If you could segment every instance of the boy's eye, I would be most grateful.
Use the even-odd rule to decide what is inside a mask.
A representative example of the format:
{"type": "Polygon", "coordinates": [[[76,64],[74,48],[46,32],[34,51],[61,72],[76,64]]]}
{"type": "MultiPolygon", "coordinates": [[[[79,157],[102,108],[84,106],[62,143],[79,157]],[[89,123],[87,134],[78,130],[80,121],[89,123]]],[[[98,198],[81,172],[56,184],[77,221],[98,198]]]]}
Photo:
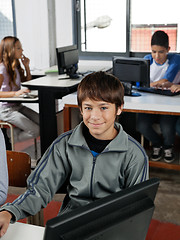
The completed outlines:
{"type": "Polygon", "coordinates": [[[108,108],[106,107],[101,107],[102,110],[106,110],[108,108]]]}
{"type": "Polygon", "coordinates": [[[87,110],[91,110],[93,108],[89,107],[86,107],[83,109],[87,110]]]}

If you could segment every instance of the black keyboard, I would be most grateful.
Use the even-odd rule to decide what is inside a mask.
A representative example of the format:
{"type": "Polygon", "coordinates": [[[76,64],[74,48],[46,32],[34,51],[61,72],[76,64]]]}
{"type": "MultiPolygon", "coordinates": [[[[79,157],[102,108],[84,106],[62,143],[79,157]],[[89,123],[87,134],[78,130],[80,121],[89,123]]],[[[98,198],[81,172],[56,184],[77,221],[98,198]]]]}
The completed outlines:
{"type": "Polygon", "coordinates": [[[158,89],[150,87],[134,87],[136,88],[132,88],[139,91],[152,93],[157,94],[169,96],[173,96],[178,95],[180,94],[180,90],[179,92],[172,93],[174,92],[172,92],[168,89],[162,90],[163,89],[158,89]]]}

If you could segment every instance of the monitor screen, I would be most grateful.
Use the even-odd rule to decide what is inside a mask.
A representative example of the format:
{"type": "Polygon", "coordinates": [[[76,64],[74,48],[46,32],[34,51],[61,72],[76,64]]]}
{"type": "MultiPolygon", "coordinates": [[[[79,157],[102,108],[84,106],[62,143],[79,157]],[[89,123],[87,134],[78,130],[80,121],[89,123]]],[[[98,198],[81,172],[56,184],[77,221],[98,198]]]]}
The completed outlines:
{"type": "Polygon", "coordinates": [[[150,61],[142,58],[126,57],[114,57],[113,60],[113,74],[117,77],[118,77],[121,82],[126,83],[130,83],[135,86],[148,87],[150,86],[150,61]]]}
{"type": "Polygon", "coordinates": [[[56,48],[57,61],[58,67],[58,73],[59,75],[63,74],[67,74],[70,78],[77,78],[80,76],[76,73],[78,69],[79,56],[78,51],[78,50],[76,45],[70,45],[72,46],[68,46],[56,48]]]}
{"type": "Polygon", "coordinates": [[[44,237],[43,240],[62,240],[60,239],[69,240],[71,239],[76,240],[82,240],[86,239],[91,240],[110,240],[122,240],[126,239],[141,240],[145,239],[147,234],[148,229],[154,210],[154,201],[160,180],[156,178],[151,179],[128,188],[122,191],[110,195],[104,198],[95,201],[85,206],[76,209],[61,216],[58,216],[46,222],[44,237]]]}

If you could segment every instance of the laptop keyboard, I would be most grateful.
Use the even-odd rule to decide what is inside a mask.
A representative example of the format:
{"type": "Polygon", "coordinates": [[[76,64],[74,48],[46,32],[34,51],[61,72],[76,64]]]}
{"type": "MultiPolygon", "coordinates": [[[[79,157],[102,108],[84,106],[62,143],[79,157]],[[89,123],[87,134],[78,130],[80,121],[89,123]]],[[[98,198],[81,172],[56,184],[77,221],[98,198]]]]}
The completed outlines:
{"type": "Polygon", "coordinates": [[[148,87],[135,87],[134,89],[138,90],[139,91],[152,93],[157,94],[169,96],[173,96],[178,95],[180,94],[180,90],[179,92],[175,92],[175,93],[172,92],[168,89],[164,89],[166,90],[159,89],[148,87]]]}

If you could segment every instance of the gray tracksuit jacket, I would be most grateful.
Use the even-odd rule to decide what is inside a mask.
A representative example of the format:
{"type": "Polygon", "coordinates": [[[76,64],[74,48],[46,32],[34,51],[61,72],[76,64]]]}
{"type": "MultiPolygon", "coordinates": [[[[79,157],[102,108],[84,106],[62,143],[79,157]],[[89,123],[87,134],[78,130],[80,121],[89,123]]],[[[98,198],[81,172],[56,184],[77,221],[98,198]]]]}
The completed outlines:
{"type": "Polygon", "coordinates": [[[40,209],[48,204],[67,178],[69,179],[69,185],[67,191],[68,192],[62,212],[65,212],[87,204],[97,199],[102,198],[112,193],[119,191],[148,179],[149,172],[147,155],[141,145],[134,139],[124,132],[120,124],[115,123],[115,127],[119,130],[118,134],[97,157],[93,157],[92,153],[88,147],[82,132],[82,122],[76,128],[59,136],[51,145],[47,150],[36,168],[28,178],[27,182],[28,186],[28,190],[12,203],[9,203],[0,208],[0,211],[5,209],[13,213],[15,217],[15,221],[37,213],[40,209]]]}

